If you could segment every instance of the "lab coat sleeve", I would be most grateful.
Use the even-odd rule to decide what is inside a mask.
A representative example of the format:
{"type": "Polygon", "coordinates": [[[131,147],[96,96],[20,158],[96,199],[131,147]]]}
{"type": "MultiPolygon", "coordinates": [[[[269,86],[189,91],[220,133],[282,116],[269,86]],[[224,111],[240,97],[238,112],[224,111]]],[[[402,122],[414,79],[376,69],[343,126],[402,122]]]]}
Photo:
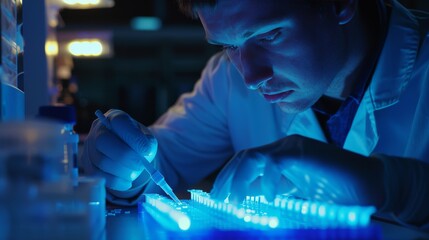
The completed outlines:
{"type": "MultiPolygon", "coordinates": [[[[386,196],[385,205],[380,211],[383,216],[388,218],[408,227],[429,231],[429,138],[429,109],[427,105],[429,102],[429,73],[429,67],[425,64],[414,74],[419,77],[421,86],[412,94],[418,94],[419,98],[416,104],[416,109],[413,124],[411,131],[407,150],[403,157],[395,157],[382,154],[374,154],[374,156],[382,160],[385,167],[384,175],[386,196]]],[[[421,49],[422,56],[428,56],[429,48],[421,49]]]]}
{"type": "MultiPolygon", "coordinates": [[[[150,129],[157,139],[159,144],[158,151],[155,161],[155,165],[164,175],[168,183],[176,190],[185,190],[197,183],[222,166],[233,154],[227,118],[228,101],[232,101],[230,93],[230,73],[232,66],[227,58],[223,53],[219,53],[210,59],[192,93],[183,94],[179,99],[150,129]]],[[[150,182],[144,192],[160,192],[159,188],[150,182]]]]}
{"type": "MultiPolygon", "coordinates": [[[[419,46],[417,55],[411,59],[413,64],[412,72],[406,86],[403,87],[403,94],[408,94],[408,96],[403,98],[404,108],[398,108],[403,111],[402,114],[412,118],[410,130],[402,135],[406,146],[404,154],[396,157],[378,154],[373,155],[382,160],[385,166],[384,179],[386,196],[385,205],[379,211],[382,216],[406,226],[422,230],[429,231],[429,105],[429,36],[428,32],[429,26],[428,15],[421,12],[418,13],[423,15],[419,20],[420,33],[419,46]],[[405,99],[417,99],[408,103],[405,99]],[[414,98],[407,98],[412,95],[414,98]]],[[[396,128],[389,131],[402,131],[401,125],[396,128]]],[[[391,148],[395,147],[394,142],[391,142],[391,148]]],[[[409,69],[400,69],[404,72],[409,69]]],[[[408,46],[414,46],[408,42],[408,46]]],[[[408,129],[406,125],[403,129],[408,129]]]]}
{"type": "Polygon", "coordinates": [[[381,218],[387,218],[405,226],[422,230],[429,231],[429,189],[428,185],[429,181],[429,165],[422,161],[406,158],[394,157],[378,154],[375,157],[382,160],[384,165],[384,180],[386,197],[384,206],[379,210],[381,218]]]}
{"type": "MultiPolygon", "coordinates": [[[[197,183],[219,168],[232,156],[233,152],[229,131],[226,110],[231,99],[229,87],[231,64],[223,53],[219,53],[211,58],[204,69],[200,78],[195,85],[193,92],[184,94],[180,97],[176,103],[149,128],[158,141],[158,148],[157,155],[152,163],[164,176],[168,184],[176,191],[185,190],[197,183]]],[[[143,172],[141,176],[133,182],[133,187],[128,191],[123,192],[113,191],[107,191],[107,197],[110,202],[122,205],[135,205],[142,198],[141,193],[155,193],[164,194],[161,189],[149,180],[147,173],[143,172]]]]}
{"type": "MultiPolygon", "coordinates": [[[[391,214],[395,220],[400,223],[411,227],[415,227],[429,232],[429,109],[428,105],[429,101],[429,69],[427,57],[429,56],[429,34],[422,40],[426,43],[421,45],[419,54],[420,64],[416,69],[414,77],[420,80],[420,87],[412,94],[418,94],[419,98],[416,104],[416,109],[413,124],[410,135],[411,137],[407,148],[406,155],[419,160],[415,160],[408,158],[396,158],[384,156],[382,158],[386,167],[385,178],[388,200],[388,208],[394,210],[391,214]]],[[[429,20],[425,23],[429,26],[429,20]]]]}

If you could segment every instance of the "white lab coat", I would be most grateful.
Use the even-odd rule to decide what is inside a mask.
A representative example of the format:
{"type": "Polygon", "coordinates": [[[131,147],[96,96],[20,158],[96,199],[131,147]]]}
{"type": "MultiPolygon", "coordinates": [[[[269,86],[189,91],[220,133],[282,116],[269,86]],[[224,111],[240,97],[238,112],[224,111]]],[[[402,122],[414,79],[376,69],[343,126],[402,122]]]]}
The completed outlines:
{"type": "MultiPolygon", "coordinates": [[[[222,165],[237,151],[270,143],[290,134],[298,134],[326,142],[324,134],[311,108],[296,115],[282,113],[277,105],[268,103],[256,92],[247,89],[240,75],[222,52],[211,58],[203,72],[192,93],[184,94],[172,108],[166,113],[150,128],[160,143],[156,163],[165,174],[168,180],[174,186],[186,187],[197,182],[222,165]]],[[[344,144],[344,148],[368,156],[375,153],[418,159],[429,163],[429,35],[421,34],[418,21],[410,12],[394,1],[386,41],[370,84],[364,95],[344,144]]]]}
{"type": "MultiPolygon", "coordinates": [[[[268,103],[255,91],[247,90],[241,77],[224,53],[219,53],[210,59],[192,93],[184,94],[150,129],[158,140],[159,146],[155,164],[164,174],[168,183],[175,189],[186,189],[221,167],[238,151],[270,143],[291,134],[298,134],[326,142],[326,139],[312,109],[296,114],[285,114],[277,105],[268,103]]],[[[422,33],[421,26],[414,15],[393,0],[387,37],[371,82],[364,95],[344,144],[344,148],[367,156],[378,153],[395,156],[418,159],[429,163],[429,36],[422,33]]],[[[157,186],[150,181],[144,192],[161,192],[157,186]]],[[[139,201],[138,197],[131,202],[139,201]]]]}

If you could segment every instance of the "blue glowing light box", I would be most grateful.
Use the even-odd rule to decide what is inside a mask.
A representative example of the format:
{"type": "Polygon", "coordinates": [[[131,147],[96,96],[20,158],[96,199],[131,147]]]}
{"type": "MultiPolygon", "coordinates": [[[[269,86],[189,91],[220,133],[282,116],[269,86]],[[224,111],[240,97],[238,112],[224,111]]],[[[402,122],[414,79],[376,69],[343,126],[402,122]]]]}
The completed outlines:
{"type": "Polygon", "coordinates": [[[370,223],[371,215],[377,210],[372,206],[346,206],[306,200],[287,195],[278,195],[273,202],[267,202],[263,196],[248,196],[241,204],[237,205],[217,200],[211,198],[209,193],[199,190],[190,190],[191,200],[183,200],[181,205],[168,198],[157,194],[145,194],[145,200],[138,205],[153,218],[163,229],[180,234],[206,236],[221,233],[228,236],[232,234],[242,237],[283,237],[287,236],[312,237],[329,236],[329,239],[341,239],[350,237],[360,239],[376,239],[379,235],[370,223]]]}

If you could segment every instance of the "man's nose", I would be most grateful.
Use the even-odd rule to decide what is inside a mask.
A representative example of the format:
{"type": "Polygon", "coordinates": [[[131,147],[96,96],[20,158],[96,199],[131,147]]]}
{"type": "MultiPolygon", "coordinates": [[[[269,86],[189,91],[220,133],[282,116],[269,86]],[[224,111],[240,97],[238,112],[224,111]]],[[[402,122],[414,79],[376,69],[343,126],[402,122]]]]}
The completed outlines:
{"type": "Polygon", "coordinates": [[[260,87],[268,81],[273,77],[273,71],[272,66],[268,58],[266,51],[257,47],[248,46],[241,49],[240,56],[242,74],[246,85],[248,89],[255,90],[260,87]]]}

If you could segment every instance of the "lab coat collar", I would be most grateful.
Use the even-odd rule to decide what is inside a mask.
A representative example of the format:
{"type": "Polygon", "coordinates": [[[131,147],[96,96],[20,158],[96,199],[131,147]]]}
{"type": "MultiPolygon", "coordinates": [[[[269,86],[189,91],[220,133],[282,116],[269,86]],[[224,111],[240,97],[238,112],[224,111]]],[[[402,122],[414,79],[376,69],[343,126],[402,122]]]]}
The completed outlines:
{"type": "Polygon", "coordinates": [[[417,19],[406,9],[395,1],[391,1],[392,10],[386,39],[369,87],[363,98],[344,144],[344,148],[365,155],[370,155],[377,145],[379,138],[377,127],[377,120],[373,112],[393,105],[398,102],[401,94],[411,77],[417,55],[420,38],[417,19]]]}
{"type": "Polygon", "coordinates": [[[302,112],[295,115],[289,128],[287,129],[286,134],[287,135],[297,134],[303,136],[307,137],[324,142],[328,142],[313,111],[311,108],[310,108],[302,112]]]}
{"type": "MultiPolygon", "coordinates": [[[[411,76],[417,54],[419,43],[419,38],[418,23],[414,16],[402,6],[395,1],[391,1],[392,7],[387,35],[384,46],[381,53],[368,90],[365,94],[359,107],[343,147],[346,149],[365,155],[369,155],[375,147],[379,139],[374,111],[393,105],[397,102],[404,88],[407,84],[411,76]]],[[[287,135],[294,134],[298,134],[322,141],[326,143],[326,138],[318,123],[313,111],[310,109],[296,115],[292,123],[287,132],[287,135]]]]}
{"type": "Polygon", "coordinates": [[[420,38],[417,19],[406,9],[401,5],[395,1],[391,1],[392,8],[386,40],[383,48],[369,88],[369,91],[374,109],[377,110],[393,105],[397,102],[404,88],[407,84],[411,76],[417,54],[420,38]]]}

